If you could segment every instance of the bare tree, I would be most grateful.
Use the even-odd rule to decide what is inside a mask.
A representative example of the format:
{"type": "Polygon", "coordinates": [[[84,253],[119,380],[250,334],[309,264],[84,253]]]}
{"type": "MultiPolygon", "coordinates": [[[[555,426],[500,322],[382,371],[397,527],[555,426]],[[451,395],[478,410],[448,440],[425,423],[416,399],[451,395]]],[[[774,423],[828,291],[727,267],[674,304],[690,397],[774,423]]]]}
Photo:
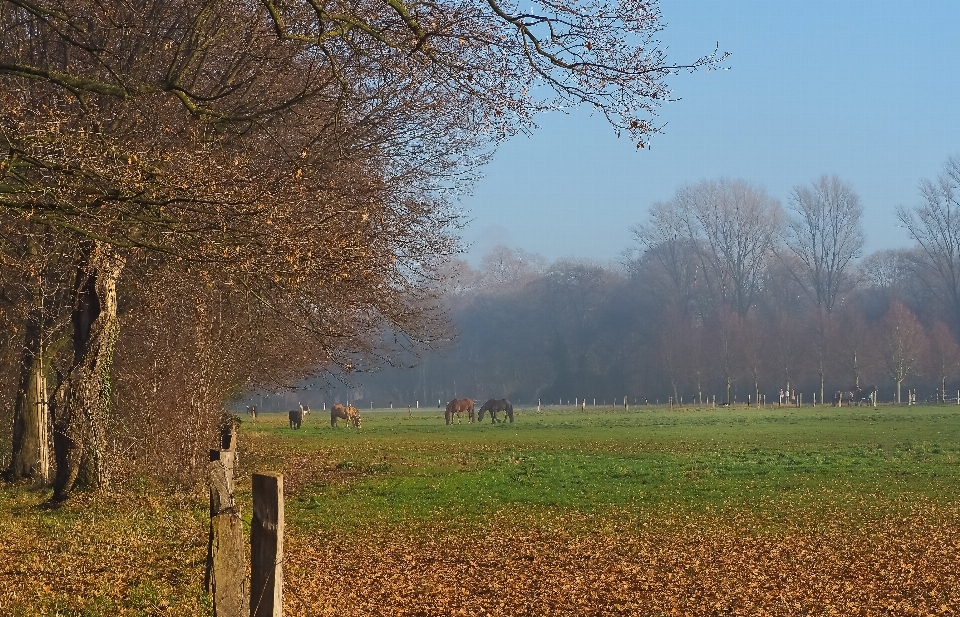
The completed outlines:
{"type": "Polygon", "coordinates": [[[827,348],[832,327],[831,315],[839,294],[850,287],[852,281],[850,275],[852,261],[861,254],[866,239],[860,220],[863,210],[858,197],[849,185],[835,176],[824,175],[810,185],[794,187],[790,200],[792,213],[785,230],[785,248],[790,257],[782,256],[784,264],[816,307],[815,332],[821,401],[825,393],[826,364],[831,351],[827,348]]]}
{"type": "Polygon", "coordinates": [[[651,206],[647,222],[633,226],[631,231],[640,254],[638,258],[628,262],[627,267],[632,270],[642,269],[653,274],[650,278],[665,302],[686,311],[695,310],[696,291],[699,280],[699,263],[696,257],[696,239],[690,237],[685,215],[676,199],[666,202],[658,202],[651,206]]]}
{"type": "Polygon", "coordinates": [[[838,342],[836,354],[838,358],[837,366],[845,373],[851,377],[855,387],[861,387],[864,375],[876,373],[877,355],[875,329],[865,320],[862,305],[857,304],[852,306],[846,304],[838,310],[839,322],[835,330],[838,342]]]}
{"type": "Polygon", "coordinates": [[[919,248],[917,271],[931,289],[944,299],[951,314],[954,328],[960,331],[960,158],[953,157],[948,159],[936,181],[922,180],[920,188],[923,199],[915,208],[898,207],[898,217],[919,248]]]}
{"type": "Polygon", "coordinates": [[[811,185],[794,187],[790,200],[792,212],[786,227],[785,248],[797,259],[785,261],[791,273],[814,303],[831,312],[840,293],[852,286],[851,265],[861,254],[866,240],[861,221],[863,210],[859,198],[850,185],[833,176],[824,175],[811,185]]]}
{"type": "Polygon", "coordinates": [[[901,403],[901,387],[904,380],[911,375],[917,375],[925,359],[928,348],[926,334],[922,326],[910,310],[899,301],[894,301],[882,323],[880,332],[881,352],[886,373],[896,383],[896,403],[901,403]]]}
{"type": "Polygon", "coordinates": [[[927,370],[929,375],[938,377],[940,386],[938,399],[942,402],[946,402],[946,380],[955,378],[960,372],[960,347],[951,328],[944,323],[937,321],[929,332],[929,366],[927,370]]]}
{"type": "Polygon", "coordinates": [[[742,180],[721,179],[717,181],[706,181],[680,190],[677,201],[685,215],[689,238],[697,241],[705,281],[716,304],[728,306],[741,317],[745,316],[752,305],[782,221],[782,213],[779,203],[767,194],[763,188],[754,186],[742,180]]]}

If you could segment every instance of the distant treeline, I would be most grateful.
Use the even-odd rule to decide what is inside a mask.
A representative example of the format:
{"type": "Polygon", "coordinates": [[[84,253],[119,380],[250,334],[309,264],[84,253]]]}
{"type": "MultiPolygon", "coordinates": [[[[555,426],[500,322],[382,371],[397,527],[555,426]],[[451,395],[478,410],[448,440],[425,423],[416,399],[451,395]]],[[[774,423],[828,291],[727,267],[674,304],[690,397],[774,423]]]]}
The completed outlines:
{"type": "Polygon", "coordinates": [[[740,181],[703,182],[680,189],[671,201],[654,204],[645,220],[633,229],[635,240],[616,265],[564,259],[553,263],[517,248],[498,246],[488,251],[477,268],[461,261],[449,265],[443,296],[457,336],[442,349],[398,362],[413,365],[354,375],[356,387],[326,389],[318,382],[296,395],[317,401],[350,399],[363,403],[430,406],[457,396],[506,397],[523,404],[581,400],[655,402],[709,400],[778,400],[780,390],[803,392],[805,402],[832,400],[836,391],[878,385],[883,402],[917,388],[921,399],[936,396],[942,389],[955,400],[960,376],[960,224],[955,193],[960,167],[951,159],[938,181],[923,182],[921,203],[898,214],[917,244],[912,248],[863,253],[862,206],[851,187],[833,176],[794,189],[785,208],[759,187],[740,181]]]}

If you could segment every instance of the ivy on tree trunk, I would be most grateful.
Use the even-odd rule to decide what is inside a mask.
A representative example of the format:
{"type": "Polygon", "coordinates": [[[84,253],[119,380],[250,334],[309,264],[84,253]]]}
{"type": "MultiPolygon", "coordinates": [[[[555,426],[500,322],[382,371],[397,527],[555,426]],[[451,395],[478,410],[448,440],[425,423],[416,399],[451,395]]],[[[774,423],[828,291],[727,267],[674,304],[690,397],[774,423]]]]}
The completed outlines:
{"type": "Polygon", "coordinates": [[[57,466],[57,473],[54,486],[54,500],[64,500],[76,486],[99,489],[107,487],[110,479],[107,457],[107,434],[111,389],[111,366],[119,329],[116,296],[116,284],[125,261],[106,244],[93,242],[85,244],[77,268],[72,312],[74,347],[74,358],[70,371],[57,391],[54,408],[54,443],[57,466]]]}

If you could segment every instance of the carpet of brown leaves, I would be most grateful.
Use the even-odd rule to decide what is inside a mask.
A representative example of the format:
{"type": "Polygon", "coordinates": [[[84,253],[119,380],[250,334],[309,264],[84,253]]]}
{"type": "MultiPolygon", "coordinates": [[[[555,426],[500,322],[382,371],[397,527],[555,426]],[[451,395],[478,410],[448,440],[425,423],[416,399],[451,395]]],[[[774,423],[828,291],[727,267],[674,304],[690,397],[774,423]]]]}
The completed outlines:
{"type": "Polygon", "coordinates": [[[195,511],[199,501],[193,496],[76,495],[68,505],[52,511],[43,502],[44,494],[31,491],[4,491],[0,500],[0,616],[37,616],[158,615],[191,617],[207,613],[201,592],[207,533],[205,525],[195,511]]]}
{"type": "MultiPolygon", "coordinates": [[[[285,565],[285,614],[310,616],[429,615],[511,616],[674,615],[954,615],[960,613],[960,512],[954,505],[926,504],[900,515],[856,523],[841,513],[772,526],[740,512],[641,519],[624,512],[608,518],[584,518],[570,512],[494,516],[481,526],[422,523],[404,529],[372,527],[361,532],[342,533],[333,525],[322,531],[288,526],[285,565]]],[[[200,595],[206,530],[191,501],[102,498],[76,503],[54,518],[43,513],[28,493],[0,526],[0,615],[209,615],[209,608],[200,595]]]]}
{"type": "Polygon", "coordinates": [[[960,608],[960,515],[932,508],[905,519],[893,518],[860,527],[837,525],[751,534],[749,523],[702,518],[644,527],[642,523],[602,523],[587,533],[569,533],[563,520],[541,521],[540,531],[495,520],[482,530],[466,531],[452,527],[420,528],[416,533],[374,532],[357,536],[314,536],[294,532],[288,537],[286,614],[355,616],[368,615],[574,616],[619,615],[957,615],[960,608]]]}

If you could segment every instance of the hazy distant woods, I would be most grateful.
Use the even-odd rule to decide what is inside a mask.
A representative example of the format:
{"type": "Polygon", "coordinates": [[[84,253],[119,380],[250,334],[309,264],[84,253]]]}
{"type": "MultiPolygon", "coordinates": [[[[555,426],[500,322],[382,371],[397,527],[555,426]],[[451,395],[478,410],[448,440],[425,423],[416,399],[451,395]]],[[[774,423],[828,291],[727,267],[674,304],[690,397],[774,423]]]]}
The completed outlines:
{"type": "MultiPolygon", "coordinates": [[[[831,399],[837,390],[879,385],[882,400],[891,400],[899,390],[918,388],[920,397],[930,397],[945,386],[948,397],[960,387],[960,201],[960,162],[951,159],[936,180],[923,181],[917,204],[900,210],[901,221],[915,241],[914,248],[864,254],[863,207],[853,187],[831,175],[796,187],[782,205],[761,187],[735,180],[705,181],[679,189],[670,201],[654,204],[633,231],[634,241],[617,265],[602,265],[570,259],[551,263],[514,247],[490,247],[476,269],[462,261],[450,265],[443,297],[458,337],[438,354],[424,356],[416,368],[357,376],[360,389],[340,389],[335,396],[382,405],[432,404],[455,396],[506,397],[526,403],[581,399],[680,400],[755,401],[758,394],[776,398],[781,388],[804,392],[804,401],[831,399]]],[[[298,393],[322,401],[319,392],[298,393]]]]}

